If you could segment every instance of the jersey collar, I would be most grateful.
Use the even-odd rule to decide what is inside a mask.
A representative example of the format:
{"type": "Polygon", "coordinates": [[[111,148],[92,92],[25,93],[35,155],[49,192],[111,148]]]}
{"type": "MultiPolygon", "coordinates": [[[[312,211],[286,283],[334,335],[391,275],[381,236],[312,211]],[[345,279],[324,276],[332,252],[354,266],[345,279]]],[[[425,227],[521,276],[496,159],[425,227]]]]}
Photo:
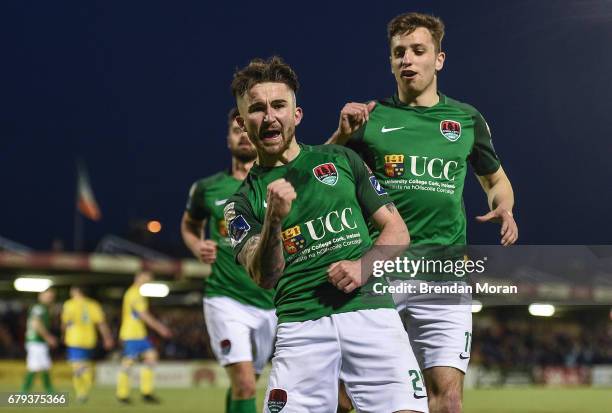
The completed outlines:
{"type": "Polygon", "coordinates": [[[421,112],[436,107],[440,105],[446,104],[446,99],[447,99],[445,95],[438,91],[437,93],[439,97],[439,102],[435,105],[430,107],[424,106],[411,106],[402,102],[399,98],[397,91],[392,97],[381,100],[380,103],[384,104],[384,105],[393,107],[419,111],[421,112]]]}

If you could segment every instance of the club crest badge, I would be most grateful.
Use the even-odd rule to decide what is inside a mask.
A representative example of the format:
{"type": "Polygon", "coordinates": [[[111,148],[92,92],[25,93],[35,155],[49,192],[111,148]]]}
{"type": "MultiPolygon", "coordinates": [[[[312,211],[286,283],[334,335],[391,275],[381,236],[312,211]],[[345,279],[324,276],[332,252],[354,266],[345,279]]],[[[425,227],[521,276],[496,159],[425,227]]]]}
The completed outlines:
{"type": "Polygon", "coordinates": [[[283,245],[286,252],[292,255],[304,249],[306,244],[306,241],[304,237],[301,233],[300,225],[297,225],[282,232],[283,245]]]}
{"type": "Polygon", "coordinates": [[[272,389],[268,395],[267,408],[270,413],[279,413],[285,406],[287,402],[287,391],[280,389],[272,389]]]}
{"type": "Polygon", "coordinates": [[[403,176],[405,171],[404,160],[404,155],[400,154],[390,154],[384,156],[385,163],[384,168],[386,176],[391,177],[398,177],[403,176]]]}
{"type": "Polygon", "coordinates": [[[440,122],[440,131],[442,135],[450,141],[453,142],[457,141],[461,135],[461,125],[459,122],[451,120],[444,120],[440,122]]]}
{"type": "Polygon", "coordinates": [[[338,179],[338,173],[336,168],[333,163],[327,163],[316,166],[314,169],[313,167],[313,172],[316,178],[321,182],[328,185],[333,186],[337,183],[338,179]]]}
{"type": "Polygon", "coordinates": [[[229,339],[225,339],[220,342],[221,351],[223,355],[227,355],[230,353],[231,349],[231,342],[229,339]]]}

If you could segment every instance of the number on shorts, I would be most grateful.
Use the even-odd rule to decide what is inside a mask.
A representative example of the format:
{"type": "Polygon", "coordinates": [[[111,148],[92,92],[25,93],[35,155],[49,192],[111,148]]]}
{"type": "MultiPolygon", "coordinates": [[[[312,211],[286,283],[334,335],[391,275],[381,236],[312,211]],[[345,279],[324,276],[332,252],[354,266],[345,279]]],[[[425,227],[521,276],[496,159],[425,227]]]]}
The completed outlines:
{"type": "Polygon", "coordinates": [[[417,370],[409,370],[409,374],[412,380],[413,389],[415,392],[419,392],[423,390],[422,386],[423,380],[421,373],[417,370]],[[421,385],[418,384],[421,383],[421,385]]]}
{"type": "Polygon", "coordinates": [[[468,331],[466,331],[465,334],[466,339],[465,344],[465,350],[463,350],[467,353],[469,353],[471,349],[472,337],[472,333],[468,331]]]}

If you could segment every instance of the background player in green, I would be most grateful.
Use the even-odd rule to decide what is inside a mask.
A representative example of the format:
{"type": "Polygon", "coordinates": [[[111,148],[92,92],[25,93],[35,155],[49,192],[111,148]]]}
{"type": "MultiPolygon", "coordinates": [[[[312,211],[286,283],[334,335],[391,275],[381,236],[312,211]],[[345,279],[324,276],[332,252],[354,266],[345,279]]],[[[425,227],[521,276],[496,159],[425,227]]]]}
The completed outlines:
{"type": "Polygon", "coordinates": [[[50,332],[50,324],[49,307],[53,302],[55,298],[55,291],[50,288],[38,294],[38,302],[32,306],[28,314],[25,337],[25,343],[27,355],[26,363],[27,365],[27,370],[21,390],[21,392],[30,392],[36,373],[40,373],[45,391],[52,394],[54,391],[50,377],[51,359],[49,352],[49,347],[56,348],[59,340],[50,332]]]}
{"type": "MultiPolygon", "coordinates": [[[[365,104],[350,102],[342,109],[338,128],[329,142],[348,145],[357,150],[370,166],[395,203],[411,232],[413,246],[434,245],[466,245],[466,221],[462,196],[467,164],[471,164],[486,194],[491,211],[476,219],[481,222],[495,221],[501,223],[501,245],[512,245],[518,239],[518,230],[512,214],[514,199],[512,187],[492,146],[489,128],[481,114],[471,106],[454,100],[437,91],[437,74],[443,67],[446,54],[440,50],[445,27],[437,17],[415,13],[396,16],[388,25],[391,70],[397,83],[397,93],[391,98],[365,104]]],[[[430,412],[461,411],[463,375],[467,368],[471,338],[471,314],[468,306],[431,305],[406,301],[398,302],[398,309],[404,313],[411,342],[424,373],[428,391],[430,412]]]]}
{"type": "Polygon", "coordinates": [[[258,158],[238,192],[227,201],[225,217],[237,260],[245,266],[256,281],[265,288],[276,287],[275,304],[279,321],[276,346],[264,409],[267,413],[328,412],[336,410],[338,381],[341,377],[358,410],[372,412],[425,411],[426,400],[414,398],[404,390],[411,385],[406,372],[417,367],[416,359],[409,357],[402,349],[410,346],[390,296],[372,293],[368,279],[372,260],[395,257],[407,247],[409,239],[406,227],[387,195],[359,157],[351,150],[337,146],[307,146],[296,143],[295,129],[302,119],[302,109],[296,106],[297,75],[279,57],[265,61],[256,59],[235,73],[232,88],[240,113],[239,121],[256,147],[258,158]],[[376,245],[388,247],[374,249],[368,232],[366,220],[370,220],[381,230],[376,245]]]}
{"type": "Polygon", "coordinates": [[[242,266],[236,264],[227,234],[227,230],[223,215],[223,209],[228,198],[237,191],[256,158],[256,149],[236,121],[239,112],[234,108],[229,112],[227,143],[232,159],[231,168],[200,180],[193,184],[182,220],[181,229],[184,242],[196,257],[205,263],[212,264],[212,275],[205,281],[204,298],[204,313],[212,348],[221,365],[226,367],[232,387],[228,392],[226,407],[228,413],[254,412],[256,408],[255,399],[256,375],[260,374],[272,354],[276,322],[276,317],[273,306],[273,292],[259,287],[251,280],[242,266]],[[204,230],[208,225],[209,237],[205,239],[204,230]]]}

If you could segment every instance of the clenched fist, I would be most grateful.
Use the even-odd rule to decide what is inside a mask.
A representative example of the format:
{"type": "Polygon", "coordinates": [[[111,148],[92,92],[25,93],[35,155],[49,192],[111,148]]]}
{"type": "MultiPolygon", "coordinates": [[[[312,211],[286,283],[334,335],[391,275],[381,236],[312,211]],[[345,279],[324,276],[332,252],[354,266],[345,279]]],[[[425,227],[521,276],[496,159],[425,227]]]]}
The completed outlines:
{"type": "Polygon", "coordinates": [[[291,209],[292,201],[296,199],[296,193],[291,183],[282,178],[270,183],[267,188],[267,195],[266,199],[267,205],[267,214],[273,221],[280,221],[288,215],[291,209]]]}
{"type": "Polygon", "coordinates": [[[344,260],[332,264],[329,266],[327,271],[328,275],[328,281],[338,289],[346,293],[350,293],[364,284],[361,274],[361,260],[352,261],[344,260]]]}
{"type": "Polygon", "coordinates": [[[351,135],[364,125],[369,119],[369,115],[376,105],[376,101],[372,101],[367,104],[352,102],[346,104],[341,111],[337,133],[342,137],[347,137],[351,135]]]}
{"type": "Polygon", "coordinates": [[[212,264],[216,261],[217,251],[217,243],[214,241],[206,239],[208,240],[200,240],[196,245],[196,256],[204,263],[208,264],[212,264]]]}

